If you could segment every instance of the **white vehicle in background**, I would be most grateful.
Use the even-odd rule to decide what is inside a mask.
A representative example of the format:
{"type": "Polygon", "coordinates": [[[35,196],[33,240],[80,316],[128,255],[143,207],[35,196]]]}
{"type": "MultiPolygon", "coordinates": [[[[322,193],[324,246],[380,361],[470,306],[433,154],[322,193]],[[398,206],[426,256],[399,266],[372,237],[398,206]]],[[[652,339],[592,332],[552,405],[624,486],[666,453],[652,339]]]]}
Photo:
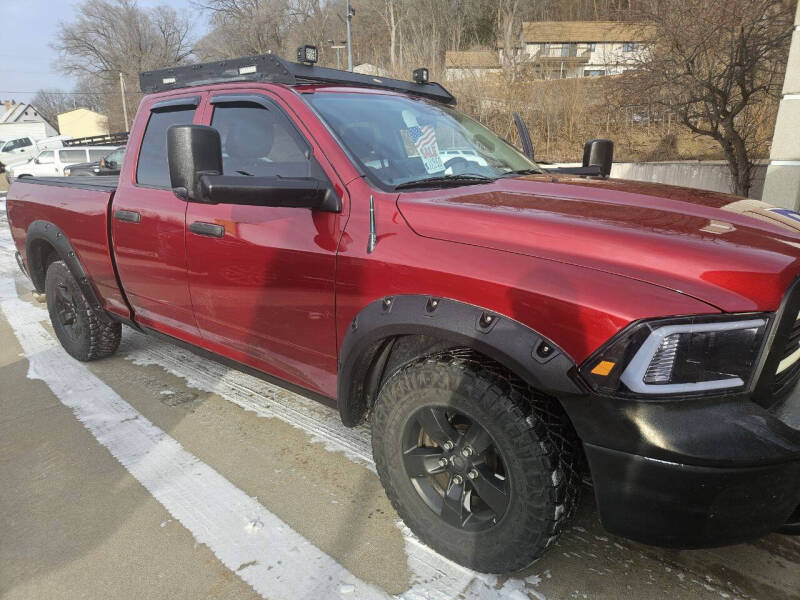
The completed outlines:
{"type": "Polygon", "coordinates": [[[70,139],[66,136],[57,136],[36,140],[29,136],[23,136],[8,140],[0,140],[0,163],[6,167],[16,164],[25,162],[38,154],[42,151],[62,147],[64,139],[70,139]]]}
{"type": "Polygon", "coordinates": [[[450,148],[445,150],[440,150],[439,154],[442,162],[446,164],[449,161],[455,158],[461,158],[467,161],[475,163],[480,166],[488,167],[488,162],[473,149],[469,148],[450,148]]]}
{"type": "Polygon", "coordinates": [[[7,178],[38,177],[59,177],[64,176],[64,168],[74,164],[98,161],[117,148],[114,146],[74,146],[42,151],[37,155],[26,162],[13,164],[7,168],[7,178]]]}

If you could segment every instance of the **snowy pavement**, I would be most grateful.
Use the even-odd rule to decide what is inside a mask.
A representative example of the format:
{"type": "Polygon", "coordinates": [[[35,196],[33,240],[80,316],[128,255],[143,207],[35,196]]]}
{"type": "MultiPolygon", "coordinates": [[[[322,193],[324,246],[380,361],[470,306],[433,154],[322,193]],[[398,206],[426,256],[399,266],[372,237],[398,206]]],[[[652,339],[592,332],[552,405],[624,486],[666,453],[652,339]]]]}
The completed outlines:
{"type": "Polygon", "coordinates": [[[156,597],[187,598],[398,598],[407,600],[565,598],[797,598],[800,587],[800,539],[774,535],[754,543],[707,551],[666,551],[606,535],[598,522],[588,487],[576,521],[549,553],[529,569],[512,577],[485,576],[457,566],[425,547],[402,525],[383,494],[373,469],[368,428],[344,429],[335,410],[165,343],[126,329],[120,352],[113,358],[86,365],[68,357],[53,338],[44,307],[32,300],[30,283],[17,271],[4,211],[4,198],[0,198],[0,482],[0,598],[156,597]]]}

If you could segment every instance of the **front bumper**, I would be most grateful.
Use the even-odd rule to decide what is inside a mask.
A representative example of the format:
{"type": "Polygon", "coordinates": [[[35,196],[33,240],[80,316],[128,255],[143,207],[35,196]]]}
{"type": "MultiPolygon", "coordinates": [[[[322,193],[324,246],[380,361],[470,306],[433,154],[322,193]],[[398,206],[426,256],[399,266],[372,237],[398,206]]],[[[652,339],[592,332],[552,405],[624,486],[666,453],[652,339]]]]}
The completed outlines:
{"type": "Polygon", "coordinates": [[[663,461],[590,445],[585,445],[594,481],[596,499],[602,523],[609,532],[641,542],[662,547],[693,548],[720,546],[751,540],[785,527],[791,533],[787,522],[800,505],[800,461],[757,467],[733,468],[703,467],[663,461]]]}
{"type": "Polygon", "coordinates": [[[583,442],[593,481],[601,522],[610,532],[651,545],[686,548],[720,546],[750,540],[778,530],[788,533],[800,532],[800,390],[796,389],[777,406],[767,409],[741,395],[706,399],[649,401],[624,400],[593,396],[567,400],[565,406],[583,442]]]}

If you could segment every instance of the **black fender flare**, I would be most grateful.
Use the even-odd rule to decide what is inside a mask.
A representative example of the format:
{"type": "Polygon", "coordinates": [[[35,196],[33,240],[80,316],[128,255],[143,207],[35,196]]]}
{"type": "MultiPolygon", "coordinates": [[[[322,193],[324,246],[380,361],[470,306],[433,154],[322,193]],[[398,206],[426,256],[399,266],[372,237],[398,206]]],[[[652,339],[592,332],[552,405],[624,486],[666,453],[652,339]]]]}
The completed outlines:
{"type": "Polygon", "coordinates": [[[389,351],[381,345],[387,340],[404,335],[426,335],[445,340],[454,345],[470,347],[503,365],[533,387],[553,395],[582,395],[586,393],[574,376],[575,363],[571,357],[554,343],[529,327],[507,316],[476,306],[450,299],[421,295],[396,295],[375,300],[361,310],[352,321],[341,345],[337,394],[339,411],[344,424],[351,427],[360,423],[375,398],[367,396],[378,391],[367,382],[381,376],[369,372],[372,368],[371,357],[389,351]]]}
{"type": "Polygon", "coordinates": [[[96,310],[100,319],[109,324],[114,321],[103,308],[101,301],[74,249],[68,238],[59,227],[52,223],[42,220],[36,220],[31,223],[27,230],[25,243],[29,274],[35,288],[39,292],[44,292],[45,272],[46,266],[40,253],[38,242],[44,241],[54,248],[60,259],[64,261],[68,269],[77,282],[80,289],[92,308],[96,310]]]}

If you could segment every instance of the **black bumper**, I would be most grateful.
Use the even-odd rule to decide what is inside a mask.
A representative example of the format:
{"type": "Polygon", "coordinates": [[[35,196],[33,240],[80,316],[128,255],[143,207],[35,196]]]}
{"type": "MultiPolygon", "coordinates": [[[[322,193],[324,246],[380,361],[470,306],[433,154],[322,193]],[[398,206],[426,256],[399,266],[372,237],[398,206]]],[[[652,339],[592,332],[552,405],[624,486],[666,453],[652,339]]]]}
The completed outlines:
{"type": "Polygon", "coordinates": [[[753,539],[778,530],[788,533],[800,532],[800,391],[799,387],[778,406],[767,410],[744,396],[697,400],[641,401],[614,399],[595,396],[566,400],[564,404],[583,442],[592,476],[601,522],[610,532],[648,544],[667,547],[690,548],[721,546],[753,539]]]}
{"type": "Polygon", "coordinates": [[[735,468],[702,467],[663,461],[586,444],[585,448],[593,476],[596,499],[602,523],[608,531],[640,542],[663,547],[694,548],[720,546],[750,540],[777,530],[785,525],[800,504],[800,461],[759,467],[735,468]]]}

